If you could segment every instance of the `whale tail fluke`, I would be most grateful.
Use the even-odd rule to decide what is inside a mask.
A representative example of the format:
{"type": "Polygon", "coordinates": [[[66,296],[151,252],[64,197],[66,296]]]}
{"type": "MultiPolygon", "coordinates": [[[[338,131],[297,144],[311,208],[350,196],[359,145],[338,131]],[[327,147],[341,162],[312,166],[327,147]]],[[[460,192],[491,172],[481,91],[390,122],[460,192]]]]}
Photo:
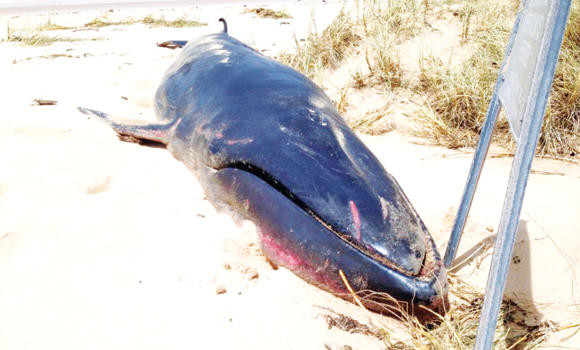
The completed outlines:
{"type": "Polygon", "coordinates": [[[112,120],[108,114],[88,108],[80,107],[76,108],[82,113],[91,116],[96,116],[100,120],[112,127],[122,141],[138,143],[144,145],[161,147],[165,147],[167,145],[172,132],[175,121],[173,121],[167,124],[157,124],[135,125],[116,122],[112,120]]]}

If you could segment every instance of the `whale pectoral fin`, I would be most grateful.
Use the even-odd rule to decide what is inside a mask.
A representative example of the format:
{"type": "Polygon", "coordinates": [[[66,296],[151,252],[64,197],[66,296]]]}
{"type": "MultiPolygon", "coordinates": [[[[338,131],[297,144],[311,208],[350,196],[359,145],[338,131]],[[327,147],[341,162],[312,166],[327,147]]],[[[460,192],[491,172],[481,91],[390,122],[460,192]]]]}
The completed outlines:
{"type": "Polygon", "coordinates": [[[171,122],[167,124],[158,124],[136,125],[120,123],[111,120],[108,114],[98,111],[81,107],[76,107],[80,112],[84,114],[98,117],[102,121],[112,127],[122,141],[131,142],[152,146],[167,145],[170,135],[173,130],[174,122],[171,122]]]}
{"type": "Polygon", "coordinates": [[[157,43],[157,46],[171,49],[180,48],[184,47],[187,43],[187,41],[179,40],[169,40],[171,41],[166,41],[161,43],[157,43]]]}

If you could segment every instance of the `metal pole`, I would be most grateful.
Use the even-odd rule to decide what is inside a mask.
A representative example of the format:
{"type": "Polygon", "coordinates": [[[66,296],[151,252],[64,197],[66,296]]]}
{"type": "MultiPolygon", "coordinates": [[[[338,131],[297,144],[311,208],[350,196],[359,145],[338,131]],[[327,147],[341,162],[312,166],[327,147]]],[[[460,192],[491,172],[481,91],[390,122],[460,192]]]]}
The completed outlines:
{"type": "Polygon", "coordinates": [[[504,60],[500,69],[493,93],[482,129],[479,142],[475,152],[465,188],[458,210],[455,222],[449,239],[444,257],[444,266],[449,269],[456,255],[458,247],[464,228],[483,167],[490,145],[493,132],[500,109],[500,103],[498,95],[498,91],[503,81],[502,73],[512,49],[519,26],[521,16],[517,16],[506,49],[504,60]]]}
{"type": "Polygon", "coordinates": [[[491,264],[476,342],[475,349],[491,349],[509,266],[518,226],[521,209],[528,178],[541,129],[547,101],[569,12],[571,0],[556,1],[552,3],[555,13],[550,24],[553,28],[548,35],[547,47],[543,47],[544,57],[539,60],[538,65],[540,75],[534,83],[537,88],[533,105],[528,106],[534,109],[526,111],[508,185],[507,192],[491,264]]]}
{"type": "Polygon", "coordinates": [[[461,202],[459,206],[456,218],[444,256],[444,265],[448,270],[451,266],[452,262],[456,256],[457,250],[472,202],[483,167],[488,151],[498,114],[499,114],[500,104],[498,96],[494,92],[481,133],[480,139],[476,150],[474,156],[461,202]]]}

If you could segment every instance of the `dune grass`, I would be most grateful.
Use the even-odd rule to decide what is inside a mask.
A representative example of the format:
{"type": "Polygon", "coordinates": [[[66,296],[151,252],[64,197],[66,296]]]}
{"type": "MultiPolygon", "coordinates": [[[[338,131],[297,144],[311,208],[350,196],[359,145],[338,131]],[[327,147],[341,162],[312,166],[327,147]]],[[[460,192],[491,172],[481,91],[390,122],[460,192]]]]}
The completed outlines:
{"type": "MultiPolygon", "coordinates": [[[[417,116],[425,127],[419,134],[430,136],[440,143],[450,147],[474,146],[477,142],[502,60],[515,15],[515,7],[509,3],[492,5],[488,2],[474,1],[467,6],[462,17],[471,23],[463,25],[462,40],[473,42],[478,46],[472,57],[458,70],[454,71],[446,63],[427,57],[422,63],[419,91],[426,95],[428,102],[423,114],[417,116]]],[[[538,154],[543,155],[574,156],[579,152],[580,111],[580,6],[573,2],[571,15],[556,71],[543,127],[538,147],[538,154]]],[[[507,121],[501,117],[496,125],[495,138],[500,144],[509,145],[513,143],[507,121]]]]}
{"type": "Polygon", "coordinates": [[[37,27],[36,30],[39,31],[52,31],[63,30],[74,29],[73,27],[63,26],[52,22],[51,18],[49,16],[47,20],[44,24],[43,24],[37,27]]]}
{"type": "Polygon", "coordinates": [[[429,4],[424,1],[419,2],[415,1],[389,0],[362,0],[362,17],[361,22],[366,36],[372,37],[381,32],[385,31],[393,35],[392,39],[399,41],[414,36],[421,30],[423,23],[422,9],[429,4]]]}
{"type": "Polygon", "coordinates": [[[85,28],[99,28],[111,26],[116,26],[140,24],[144,24],[156,27],[170,27],[174,28],[195,27],[207,25],[208,24],[194,20],[190,20],[183,16],[180,17],[173,20],[168,20],[163,17],[157,18],[150,15],[138,19],[134,18],[129,18],[117,21],[111,21],[104,17],[97,17],[84,25],[85,28]]]}
{"type": "MultiPolygon", "coordinates": [[[[476,3],[470,7],[470,17],[475,17],[478,24],[472,38],[468,32],[464,34],[466,40],[472,40],[477,44],[479,49],[459,71],[453,72],[442,62],[426,59],[421,71],[421,91],[428,96],[429,107],[433,112],[419,116],[426,126],[423,134],[432,136],[439,142],[450,147],[474,146],[478,138],[498,72],[513,20],[512,10],[509,6],[490,8],[486,4],[476,3]]],[[[539,154],[574,156],[579,151],[580,111],[580,15],[578,3],[574,3],[554,81],[538,149],[539,154]]],[[[503,144],[510,144],[509,128],[505,119],[500,119],[496,128],[496,137],[503,144]]]]}
{"type": "MultiPolygon", "coordinates": [[[[475,145],[478,140],[478,134],[484,121],[489,101],[491,97],[511,27],[515,11],[510,4],[479,2],[474,1],[463,5],[457,12],[461,27],[461,42],[464,44],[471,41],[476,47],[472,56],[458,69],[439,59],[429,56],[421,57],[419,81],[416,91],[424,97],[426,102],[415,117],[425,127],[417,132],[420,136],[428,136],[440,143],[452,148],[475,145]]],[[[503,140],[507,140],[508,124],[504,119],[500,119],[496,127],[503,140]]]]}
{"type": "MultiPolygon", "coordinates": [[[[57,42],[69,42],[89,40],[103,40],[98,38],[88,39],[75,38],[61,35],[47,34],[43,32],[77,29],[81,28],[63,26],[52,22],[50,16],[45,23],[38,26],[31,30],[21,31],[14,33],[8,26],[6,41],[13,42],[17,42],[27,46],[45,46],[57,42]]],[[[208,25],[205,23],[188,19],[184,16],[172,20],[168,20],[163,17],[157,18],[149,15],[144,17],[136,19],[131,17],[116,21],[109,20],[105,17],[97,17],[83,25],[82,28],[94,28],[94,29],[111,26],[116,26],[140,24],[144,24],[153,27],[171,27],[175,28],[194,27],[208,25]]]]}
{"type": "MultiPolygon", "coordinates": [[[[489,104],[512,26],[515,13],[510,4],[494,4],[482,1],[473,1],[462,8],[459,15],[461,23],[461,42],[473,41],[476,48],[472,56],[458,69],[443,61],[429,56],[423,58],[421,62],[420,81],[417,91],[426,97],[427,103],[423,113],[417,116],[425,125],[424,135],[430,135],[440,143],[452,148],[475,145],[489,104]]],[[[499,119],[495,131],[506,135],[509,131],[506,119],[499,119]]]]}
{"type": "Polygon", "coordinates": [[[114,21],[107,20],[106,18],[102,17],[97,17],[92,20],[88,22],[83,26],[86,28],[100,28],[109,26],[122,25],[128,25],[136,23],[136,22],[132,20],[114,21]]]}
{"type": "MultiPolygon", "coordinates": [[[[371,39],[371,49],[365,51],[365,60],[370,74],[366,77],[367,84],[376,85],[381,85],[391,90],[405,86],[408,83],[404,80],[400,62],[400,56],[389,38],[390,34],[381,31],[371,39]]],[[[361,85],[355,79],[355,85],[361,85]]]]}
{"type": "Polygon", "coordinates": [[[255,14],[259,17],[263,18],[278,19],[290,19],[293,17],[286,12],[282,10],[278,10],[278,11],[266,8],[260,7],[258,8],[253,8],[247,9],[242,13],[251,13],[255,14]]]}
{"type": "Polygon", "coordinates": [[[195,20],[190,20],[183,16],[180,17],[173,20],[167,20],[163,17],[159,18],[154,17],[149,15],[141,19],[141,23],[149,25],[156,27],[169,27],[176,28],[193,27],[204,26],[208,24],[206,23],[195,20]]]}
{"type": "MultiPolygon", "coordinates": [[[[53,23],[49,16],[46,22],[29,30],[25,30],[14,32],[8,25],[7,35],[4,41],[13,42],[18,42],[26,46],[46,46],[58,42],[70,42],[90,40],[93,41],[98,40],[102,40],[101,38],[85,39],[53,34],[46,34],[45,32],[80,29],[81,28],[64,26],[59,24],[53,23]]],[[[115,21],[109,20],[105,17],[97,17],[85,24],[82,28],[99,28],[111,26],[115,26],[139,24],[144,24],[153,27],[169,27],[178,28],[203,26],[208,24],[206,23],[188,19],[184,16],[172,20],[168,20],[162,17],[158,18],[149,15],[138,19],[131,18],[115,21]]]]}
{"type": "Polygon", "coordinates": [[[580,4],[576,1],[572,3],[572,8],[553,83],[549,102],[539,143],[540,153],[545,154],[554,154],[574,156],[580,152],[580,4]]]}
{"type": "Polygon", "coordinates": [[[369,85],[383,84],[395,88],[404,85],[399,61],[400,59],[392,43],[399,37],[392,32],[395,31],[400,36],[411,36],[417,29],[412,16],[406,16],[407,12],[401,12],[401,7],[406,6],[406,2],[400,0],[390,1],[385,4],[377,0],[364,0],[362,4],[362,19],[355,20],[343,10],[321,34],[315,32],[310,34],[303,44],[296,41],[297,52],[293,54],[282,54],[280,58],[282,62],[291,66],[302,72],[311,78],[325,70],[336,68],[348,54],[350,50],[360,45],[364,37],[367,41],[364,50],[369,74],[358,73],[353,77],[355,89],[369,85]]]}
{"type": "MultiPolygon", "coordinates": [[[[349,85],[342,88],[366,89],[371,88],[393,91],[403,88],[418,104],[416,114],[411,116],[412,122],[417,123],[416,134],[452,148],[476,145],[503,57],[519,4],[517,0],[504,0],[493,2],[481,0],[427,0],[415,1],[391,0],[358,0],[356,4],[356,16],[342,12],[336,18],[322,33],[311,33],[302,44],[296,40],[296,53],[280,55],[282,61],[316,80],[329,70],[336,69],[344,60],[362,55],[366,64],[353,74],[349,85]],[[409,73],[402,68],[400,45],[417,35],[432,30],[429,20],[445,18],[460,28],[458,43],[472,47],[472,54],[462,64],[453,66],[445,59],[427,54],[419,58],[419,75],[409,81],[409,73]]],[[[558,63],[538,150],[539,155],[575,156],[580,150],[580,5],[573,1],[571,15],[558,63]]],[[[494,142],[507,147],[514,147],[506,119],[500,117],[494,133],[494,142]]],[[[367,132],[377,134],[371,127],[367,132]]],[[[348,113],[348,107],[342,104],[343,109],[348,113]]]]}
{"type": "Polygon", "coordinates": [[[57,42],[72,42],[84,40],[82,39],[62,36],[50,35],[45,34],[35,31],[31,31],[15,33],[11,33],[9,30],[6,42],[17,42],[23,45],[28,46],[47,46],[57,42]]]}
{"type": "Polygon", "coordinates": [[[47,21],[31,30],[20,31],[14,32],[10,26],[7,27],[7,35],[5,41],[12,42],[17,42],[27,46],[47,46],[57,42],[70,42],[79,41],[83,39],[69,37],[60,35],[53,35],[41,33],[45,31],[55,31],[71,29],[73,28],[56,24],[52,22],[50,17],[48,17],[47,21]]]}
{"type": "Polygon", "coordinates": [[[295,68],[307,76],[311,78],[328,68],[335,68],[342,60],[345,56],[348,50],[358,44],[361,38],[356,29],[355,24],[348,14],[341,11],[331,24],[320,34],[314,32],[308,36],[302,45],[296,39],[296,52],[292,54],[284,53],[280,54],[280,60],[284,63],[295,68]]]}

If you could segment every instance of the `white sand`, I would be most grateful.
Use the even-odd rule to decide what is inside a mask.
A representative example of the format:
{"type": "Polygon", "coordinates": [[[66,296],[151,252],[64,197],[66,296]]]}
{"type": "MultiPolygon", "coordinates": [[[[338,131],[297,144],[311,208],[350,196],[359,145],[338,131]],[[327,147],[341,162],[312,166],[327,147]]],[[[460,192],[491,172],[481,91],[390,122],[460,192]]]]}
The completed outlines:
{"type": "MultiPolygon", "coordinates": [[[[260,253],[253,224],[245,223],[238,227],[228,217],[215,213],[192,174],[166,151],[120,142],[108,127],[77,112],[74,106],[84,106],[106,111],[125,119],[153,120],[152,97],[162,73],[179,52],[156,48],[153,43],[169,39],[184,39],[219,30],[218,17],[227,17],[231,34],[270,55],[294,47],[293,35],[303,39],[309,30],[311,12],[315,13],[317,28],[325,28],[339,9],[337,3],[280,5],[294,16],[288,25],[242,13],[241,5],[186,8],[190,16],[209,23],[207,27],[179,29],[149,28],[143,25],[61,33],[66,36],[99,37],[107,40],[57,43],[44,47],[24,47],[14,43],[0,43],[0,92],[2,108],[0,123],[0,349],[157,349],[161,348],[262,349],[342,349],[345,344],[355,349],[383,349],[384,345],[374,337],[328,328],[324,316],[338,311],[365,324],[381,323],[404,338],[404,329],[391,319],[368,313],[310,285],[283,268],[274,271],[260,253]],[[34,98],[59,100],[57,106],[31,106],[34,98]],[[73,56],[49,58],[53,54],[73,56]]],[[[578,233],[580,229],[580,166],[552,160],[536,160],[528,187],[507,292],[518,299],[532,299],[543,318],[565,324],[580,320],[576,264],[580,258],[578,233]]],[[[470,152],[433,147],[395,131],[382,136],[360,136],[400,183],[427,225],[443,253],[472,157],[470,152]]],[[[456,272],[471,284],[483,289],[490,260],[491,244],[499,219],[511,161],[509,157],[488,159],[458,257],[486,242],[485,248],[456,272]]],[[[106,12],[89,11],[51,15],[51,22],[66,25],[80,25],[106,12]]],[[[20,28],[46,22],[47,16],[0,17],[0,28],[20,28]]],[[[108,14],[111,18],[151,14],[149,8],[108,14]]],[[[154,12],[168,18],[181,16],[184,8],[154,12]]],[[[551,339],[555,345],[569,333],[561,332],[551,339]]],[[[580,346],[576,335],[562,345],[580,346]]]]}

